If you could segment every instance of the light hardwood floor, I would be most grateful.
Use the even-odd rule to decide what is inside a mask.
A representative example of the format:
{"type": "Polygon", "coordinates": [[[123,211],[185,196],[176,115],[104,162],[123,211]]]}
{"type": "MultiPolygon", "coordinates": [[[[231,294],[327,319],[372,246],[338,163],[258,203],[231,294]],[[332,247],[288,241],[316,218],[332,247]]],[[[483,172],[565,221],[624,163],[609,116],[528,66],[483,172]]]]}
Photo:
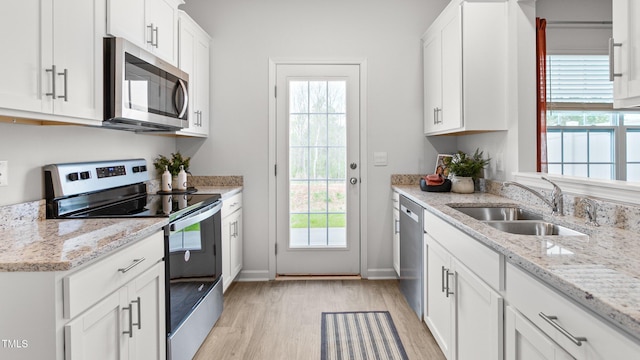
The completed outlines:
{"type": "Polygon", "coordinates": [[[425,324],[421,322],[405,301],[395,280],[294,280],[290,281],[248,282],[234,283],[224,296],[224,312],[194,358],[199,360],[212,359],[260,359],[275,360],[284,359],[303,360],[320,358],[321,327],[321,313],[343,311],[389,311],[409,358],[424,360],[441,360],[445,359],[425,324]]]}

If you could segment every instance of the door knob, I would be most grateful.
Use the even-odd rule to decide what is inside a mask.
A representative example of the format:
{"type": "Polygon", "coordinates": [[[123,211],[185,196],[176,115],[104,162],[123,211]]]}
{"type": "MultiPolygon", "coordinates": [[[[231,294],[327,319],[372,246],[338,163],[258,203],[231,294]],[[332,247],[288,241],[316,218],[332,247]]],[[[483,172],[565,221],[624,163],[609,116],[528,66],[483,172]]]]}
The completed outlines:
{"type": "Polygon", "coordinates": [[[353,177],[350,178],[350,183],[352,184],[356,184],[358,182],[357,178],[353,177]]]}
{"type": "Polygon", "coordinates": [[[357,164],[354,162],[355,163],[351,163],[350,166],[351,169],[355,169],[357,168],[357,164]]]}

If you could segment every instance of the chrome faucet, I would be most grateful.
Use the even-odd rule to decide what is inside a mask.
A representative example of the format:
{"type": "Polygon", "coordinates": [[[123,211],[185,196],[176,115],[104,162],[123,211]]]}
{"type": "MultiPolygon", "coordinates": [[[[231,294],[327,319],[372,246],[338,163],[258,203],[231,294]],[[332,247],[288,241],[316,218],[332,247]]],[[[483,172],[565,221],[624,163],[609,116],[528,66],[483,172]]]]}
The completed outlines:
{"type": "Polygon", "coordinates": [[[528,191],[542,200],[545,204],[549,205],[552,209],[552,214],[563,216],[563,196],[562,191],[558,185],[549,180],[545,177],[541,177],[541,179],[546,181],[553,185],[553,189],[551,195],[551,200],[545,199],[543,195],[537,191],[533,189],[519,183],[511,181],[504,182],[504,186],[507,187],[511,185],[516,186],[528,191]]]}
{"type": "Polygon", "coordinates": [[[586,224],[596,227],[600,226],[599,225],[597,221],[597,207],[596,203],[592,200],[587,198],[582,198],[581,203],[585,205],[585,210],[587,221],[586,219],[586,224]]]}

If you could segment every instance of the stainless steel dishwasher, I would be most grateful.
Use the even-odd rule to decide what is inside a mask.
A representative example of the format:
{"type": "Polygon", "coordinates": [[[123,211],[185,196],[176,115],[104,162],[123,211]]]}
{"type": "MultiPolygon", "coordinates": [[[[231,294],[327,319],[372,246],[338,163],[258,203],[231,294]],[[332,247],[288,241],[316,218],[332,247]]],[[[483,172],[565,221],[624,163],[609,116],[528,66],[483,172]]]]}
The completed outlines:
{"type": "Polygon", "coordinates": [[[421,206],[402,195],[400,197],[400,289],[410,306],[416,313],[419,318],[422,319],[423,303],[423,230],[423,210],[421,206]]]}

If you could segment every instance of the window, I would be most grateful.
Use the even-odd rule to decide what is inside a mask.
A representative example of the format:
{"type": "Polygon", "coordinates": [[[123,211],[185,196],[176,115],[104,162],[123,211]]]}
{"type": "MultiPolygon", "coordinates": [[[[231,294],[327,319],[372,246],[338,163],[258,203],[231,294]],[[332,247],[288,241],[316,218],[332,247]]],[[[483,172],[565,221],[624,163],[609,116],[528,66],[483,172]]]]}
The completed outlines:
{"type": "Polygon", "coordinates": [[[640,181],[640,113],[613,110],[613,85],[608,78],[608,55],[547,55],[547,149],[549,173],[604,179],[640,181]]]}

